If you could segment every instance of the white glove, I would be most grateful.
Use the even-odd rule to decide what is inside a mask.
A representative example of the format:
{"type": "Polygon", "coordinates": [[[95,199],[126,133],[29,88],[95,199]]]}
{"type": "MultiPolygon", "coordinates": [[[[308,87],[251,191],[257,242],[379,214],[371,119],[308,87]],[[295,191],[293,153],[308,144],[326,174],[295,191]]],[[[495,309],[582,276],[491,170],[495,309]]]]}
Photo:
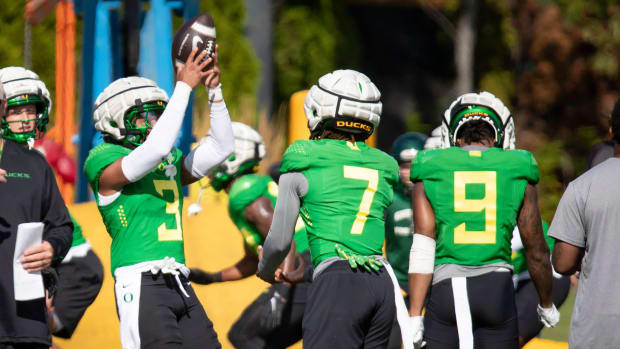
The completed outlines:
{"type": "Polygon", "coordinates": [[[548,328],[552,328],[556,326],[560,319],[560,313],[554,305],[550,308],[542,308],[539,303],[537,307],[537,311],[540,321],[548,328]]]}
{"type": "Polygon", "coordinates": [[[410,327],[412,331],[413,335],[412,334],[414,348],[416,349],[420,348],[426,344],[423,340],[424,328],[423,322],[424,318],[423,316],[411,316],[410,319],[410,327]]]}

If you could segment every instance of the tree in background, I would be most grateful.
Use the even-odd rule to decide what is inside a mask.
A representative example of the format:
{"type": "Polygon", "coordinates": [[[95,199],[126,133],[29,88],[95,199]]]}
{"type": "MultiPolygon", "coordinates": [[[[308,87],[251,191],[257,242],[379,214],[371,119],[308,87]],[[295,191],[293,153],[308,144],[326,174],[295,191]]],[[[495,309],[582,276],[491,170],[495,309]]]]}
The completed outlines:
{"type": "MultiPolygon", "coordinates": [[[[243,0],[203,0],[200,4],[199,12],[208,12],[213,16],[217,32],[217,42],[220,47],[219,57],[222,70],[222,87],[229,111],[233,120],[239,120],[241,114],[245,115],[245,121],[256,125],[255,97],[258,81],[258,61],[248,40],[244,35],[244,26],[246,13],[243,0]]],[[[195,115],[199,117],[205,114],[199,111],[208,110],[207,103],[207,97],[203,90],[196,94],[198,111],[195,115]]],[[[175,18],[174,27],[179,28],[182,23],[182,18],[175,18]]],[[[204,134],[201,129],[197,134],[204,134]]]]}
{"type": "MultiPolygon", "coordinates": [[[[0,68],[10,66],[24,66],[24,29],[25,23],[24,16],[25,0],[2,2],[2,9],[0,13],[1,32],[0,39],[0,68]]],[[[37,73],[43,82],[44,81],[50,92],[53,101],[55,97],[55,67],[54,63],[55,51],[55,17],[50,15],[45,18],[37,25],[32,27],[32,67],[29,68],[37,73]]]]}
{"type": "Polygon", "coordinates": [[[355,26],[346,10],[346,6],[341,1],[331,0],[308,1],[294,0],[280,2],[277,7],[278,13],[275,26],[274,59],[277,85],[276,90],[277,103],[287,101],[291,94],[300,90],[308,89],[321,76],[330,71],[340,68],[346,67],[354,69],[359,66],[360,47],[355,26]]]}

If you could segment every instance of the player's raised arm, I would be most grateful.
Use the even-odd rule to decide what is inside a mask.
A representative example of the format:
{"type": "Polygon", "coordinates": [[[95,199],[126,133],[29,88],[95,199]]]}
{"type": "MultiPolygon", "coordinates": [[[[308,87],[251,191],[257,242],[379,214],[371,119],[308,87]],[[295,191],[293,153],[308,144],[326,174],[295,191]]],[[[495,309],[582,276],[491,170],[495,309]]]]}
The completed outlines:
{"type": "Polygon", "coordinates": [[[538,206],[537,192],[535,186],[531,184],[527,184],[524,195],[523,202],[518,214],[517,223],[525,249],[525,251],[529,272],[540,298],[540,304],[538,307],[538,312],[542,322],[548,327],[554,327],[559,320],[559,313],[555,307],[552,300],[552,273],[549,249],[544,239],[542,223],[538,206]]]}
{"type": "Polygon", "coordinates": [[[212,169],[223,161],[234,152],[234,137],[229,114],[223,97],[220,80],[220,70],[218,56],[218,46],[217,44],[212,58],[214,63],[213,68],[208,70],[204,83],[207,89],[210,108],[210,130],[202,143],[191,152],[187,156],[184,160],[182,179],[183,185],[192,183],[208,174],[212,169]]]}
{"type": "MultiPolygon", "coordinates": [[[[198,54],[195,49],[190,55],[186,64],[182,67],[178,66],[177,75],[178,80],[173,94],[160,117],[155,108],[151,111],[142,103],[153,102],[161,102],[162,97],[156,101],[140,101],[140,105],[136,106],[136,117],[130,121],[125,119],[132,114],[113,113],[113,105],[106,105],[107,102],[125,89],[133,87],[127,85],[144,85],[144,78],[132,77],[118,80],[107,88],[99,97],[96,102],[94,114],[96,128],[105,134],[109,135],[122,142],[131,138],[136,139],[142,137],[142,143],[133,144],[136,148],[128,155],[117,160],[104,169],[99,179],[99,194],[110,195],[119,191],[127,184],[139,180],[151,171],[170,153],[180,130],[191,91],[208,73],[201,70],[211,62],[210,58],[202,61],[206,54],[204,51],[198,54]],[[131,130],[126,127],[126,121],[137,130],[131,130]],[[125,127],[120,128],[119,123],[125,127]]],[[[160,90],[154,83],[149,87],[154,90],[160,90]]]]}

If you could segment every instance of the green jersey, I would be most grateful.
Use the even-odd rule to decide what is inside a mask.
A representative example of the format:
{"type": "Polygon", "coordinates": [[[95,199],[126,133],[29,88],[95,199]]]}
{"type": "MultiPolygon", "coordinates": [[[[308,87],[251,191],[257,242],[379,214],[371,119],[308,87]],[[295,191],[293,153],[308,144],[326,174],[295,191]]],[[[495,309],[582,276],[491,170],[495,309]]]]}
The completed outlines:
{"type": "Polygon", "coordinates": [[[281,165],[281,172],[301,172],[308,181],[308,191],[301,200],[300,214],[306,226],[313,265],[317,265],[326,258],[338,256],[334,245],[338,244],[344,249],[362,256],[381,255],[385,232],[384,209],[392,202],[394,186],[398,183],[398,165],[392,157],[361,142],[352,143],[343,140],[322,139],[297,141],[290,145],[284,155],[281,165]]]}
{"type": "Polygon", "coordinates": [[[453,264],[473,266],[504,262],[510,264],[511,250],[510,243],[517,216],[523,200],[525,189],[528,183],[537,183],[539,178],[537,163],[531,153],[523,150],[504,150],[497,148],[490,148],[483,151],[462,149],[458,147],[445,148],[420,152],[412,162],[411,173],[412,182],[422,181],[436,217],[436,228],[437,240],[435,264],[453,264]]]}
{"type": "MultiPolygon", "coordinates": [[[[244,217],[244,212],[247,206],[262,196],[269,198],[273,207],[275,208],[278,192],[278,186],[270,177],[266,176],[252,174],[248,174],[237,179],[233,184],[229,193],[229,201],[228,210],[231,218],[241,233],[243,237],[245,245],[256,254],[258,254],[258,246],[264,244],[264,238],[257,228],[244,217]]],[[[308,242],[305,227],[300,218],[295,228],[295,233],[294,238],[296,242],[296,248],[298,252],[302,252],[308,249],[308,242]]]]}
{"type": "Polygon", "coordinates": [[[162,259],[166,257],[174,257],[177,262],[185,263],[181,216],[183,203],[181,188],[182,154],[180,150],[175,148],[171,151],[172,157],[165,160],[156,168],[138,181],[125,185],[120,194],[113,202],[104,206],[99,205],[98,185],[100,176],[106,167],[118,159],[129,154],[131,150],[122,146],[104,143],[92,149],[85,163],[85,172],[94,193],[101,216],[108,232],[112,238],[111,253],[112,274],[119,267],[131,265],[147,261],[162,259]],[[172,178],[166,175],[166,167],[176,167],[176,173],[172,178]]]}
{"type": "MultiPolygon", "coordinates": [[[[517,275],[528,270],[527,261],[524,248],[520,248],[512,251],[511,258],[512,264],[514,268],[514,274],[517,275]]],[[[553,249],[555,242],[554,238],[548,236],[547,234],[549,227],[548,223],[542,220],[543,234],[546,242],[550,250],[554,250],[553,249]]]]}
{"type": "Polygon", "coordinates": [[[84,237],[82,233],[82,229],[81,227],[71,214],[70,213],[70,217],[72,221],[74,226],[73,235],[73,239],[71,247],[77,246],[86,243],[86,239],[84,237]]]}
{"type": "Polygon", "coordinates": [[[398,280],[400,286],[404,289],[408,289],[408,274],[409,258],[413,235],[413,214],[411,206],[410,198],[403,193],[402,186],[398,186],[394,193],[394,198],[392,204],[386,209],[385,234],[385,248],[386,256],[398,280]]]}

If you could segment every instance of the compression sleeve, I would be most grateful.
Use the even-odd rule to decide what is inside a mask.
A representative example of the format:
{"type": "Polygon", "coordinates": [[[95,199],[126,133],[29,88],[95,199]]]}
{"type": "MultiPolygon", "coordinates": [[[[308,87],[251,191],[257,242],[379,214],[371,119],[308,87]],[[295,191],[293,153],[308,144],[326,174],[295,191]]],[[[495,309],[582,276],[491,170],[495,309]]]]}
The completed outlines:
{"type": "Polygon", "coordinates": [[[123,158],[121,163],[123,173],[130,182],[135,182],[143,177],[155,168],[171,151],[181,128],[189,98],[192,88],[183,81],[177,82],[172,96],[163,113],[153,128],[145,142],[132,151],[129,155],[123,158]]]}
{"type": "Polygon", "coordinates": [[[281,175],[279,182],[279,191],[271,226],[263,247],[263,256],[259,263],[257,275],[265,280],[273,280],[275,271],[284,259],[289,251],[294,234],[295,225],[299,214],[300,200],[308,191],[308,182],[304,175],[298,172],[290,172],[281,175]]]}
{"type": "Polygon", "coordinates": [[[212,102],[210,105],[210,121],[212,137],[206,137],[204,142],[189,153],[184,160],[184,168],[191,173],[194,178],[201,178],[208,174],[211,169],[226,159],[234,150],[234,137],[232,129],[230,117],[225,103],[223,100],[219,102],[212,102]]]}

